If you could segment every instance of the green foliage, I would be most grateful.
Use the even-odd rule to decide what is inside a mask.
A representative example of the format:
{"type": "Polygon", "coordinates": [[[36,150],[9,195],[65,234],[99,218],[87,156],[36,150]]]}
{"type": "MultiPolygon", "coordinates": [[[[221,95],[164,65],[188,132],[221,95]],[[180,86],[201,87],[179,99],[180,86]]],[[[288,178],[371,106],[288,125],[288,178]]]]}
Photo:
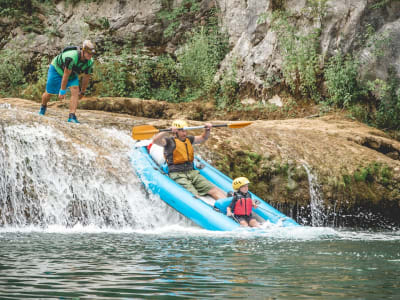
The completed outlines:
{"type": "Polygon", "coordinates": [[[303,14],[311,18],[320,20],[326,15],[328,6],[327,4],[328,0],[307,0],[305,9],[303,9],[303,14]]]}
{"type": "Polygon", "coordinates": [[[329,95],[328,102],[341,107],[347,107],[356,101],[360,96],[365,94],[365,92],[359,85],[357,78],[359,70],[359,62],[350,56],[344,57],[340,53],[330,58],[326,66],[324,74],[329,95]]]}
{"type": "Polygon", "coordinates": [[[388,184],[392,178],[393,176],[392,171],[388,166],[381,163],[375,162],[368,164],[367,166],[358,168],[353,174],[353,178],[355,182],[362,182],[371,183],[375,181],[381,182],[383,184],[388,184]]]}
{"type": "Polygon", "coordinates": [[[235,106],[240,103],[238,98],[239,86],[236,79],[237,75],[237,63],[235,59],[232,64],[231,69],[223,74],[222,78],[219,83],[219,88],[217,92],[216,99],[216,104],[218,108],[223,109],[227,107],[231,107],[235,106]]]}
{"type": "Polygon", "coordinates": [[[374,2],[376,3],[371,4],[370,7],[372,9],[378,9],[383,8],[387,5],[393,2],[397,2],[400,0],[375,0],[374,2]]]}
{"type": "Polygon", "coordinates": [[[68,5],[74,6],[80,2],[91,3],[91,2],[100,3],[104,1],[105,0],[65,0],[67,6],[68,5]]]}
{"type": "Polygon", "coordinates": [[[32,13],[33,7],[32,0],[0,0],[0,17],[10,17],[14,18],[20,16],[25,12],[26,13],[32,13]]]}
{"type": "Polygon", "coordinates": [[[133,84],[130,78],[130,66],[132,55],[125,48],[119,56],[110,51],[104,53],[101,62],[97,61],[95,63],[93,77],[93,81],[100,83],[95,85],[95,91],[101,96],[118,96],[120,97],[129,96],[133,89],[133,84]]]}
{"type": "Polygon", "coordinates": [[[171,8],[170,1],[163,0],[162,4],[165,9],[162,10],[157,14],[160,19],[169,23],[167,27],[164,32],[164,37],[168,38],[175,35],[177,30],[181,24],[183,20],[188,14],[192,14],[198,12],[200,8],[200,2],[195,0],[183,0],[180,5],[174,8],[171,8]]]}
{"type": "Polygon", "coordinates": [[[207,90],[211,86],[215,72],[216,72],[219,61],[218,59],[214,59],[213,45],[209,38],[205,33],[203,29],[201,31],[192,33],[193,34],[178,55],[178,61],[180,65],[179,72],[182,79],[187,83],[188,87],[198,89],[203,86],[207,90]]]}
{"type": "Polygon", "coordinates": [[[33,83],[28,84],[28,85],[22,93],[25,99],[26,98],[35,100],[36,99],[41,99],[41,95],[44,93],[47,81],[47,74],[49,66],[49,62],[46,58],[42,58],[41,62],[40,67],[33,75],[38,79],[33,83]]]}
{"type": "MultiPolygon", "coordinates": [[[[213,80],[220,63],[228,51],[228,36],[218,30],[217,25],[209,26],[199,28],[187,34],[187,41],[178,52],[176,60],[168,55],[151,57],[144,54],[140,46],[136,52],[126,49],[119,53],[110,45],[105,46],[106,50],[101,58],[101,62],[96,63],[94,70],[94,87],[96,92],[102,96],[127,96],[176,102],[189,101],[208,95],[215,89],[213,80]]],[[[192,4],[188,8],[193,9],[194,1],[185,1],[192,4]]]]}
{"type": "Polygon", "coordinates": [[[370,90],[374,92],[378,99],[378,109],[376,113],[376,122],[379,127],[382,128],[398,130],[400,129],[400,79],[396,77],[393,70],[391,70],[388,82],[383,81],[378,79],[373,82],[370,82],[369,85],[370,90]]]}
{"type": "Polygon", "coordinates": [[[372,53],[376,58],[383,57],[385,53],[385,49],[392,41],[392,32],[388,30],[386,30],[382,32],[377,33],[371,24],[367,24],[366,27],[366,32],[364,37],[366,46],[371,48],[372,52],[372,53]]]}
{"type": "Polygon", "coordinates": [[[25,87],[26,82],[25,73],[25,69],[27,66],[27,60],[23,58],[22,52],[15,50],[5,49],[0,51],[0,96],[13,96],[18,95],[21,90],[25,87]]]}
{"type": "Polygon", "coordinates": [[[92,28],[108,29],[111,26],[107,17],[100,17],[96,16],[92,17],[85,16],[84,18],[84,22],[86,23],[92,28]]]}
{"type": "Polygon", "coordinates": [[[98,20],[98,22],[103,29],[107,29],[111,26],[110,25],[109,21],[107,17],[100,17],[98,20]]]}
{"type": "Polygon", "coordinates": [[[320,34],[320,29],[315,29],[308,33],[301,34],[296,27],[288,22],[290,15],[282,11],[273,13],[272,18],[272,29],[276,32],[279,37],[278,41],[283,60],[282,70],[285,83],[288,85],[293,93],[299,93],[304,96],[308,96],[316,101],[320,101],[320,95],[318,91],[318,75],[320,72],[319,38],[320,34]]]}
{"type": "Polygon", "coordinates": [[[350,117],[364,123],[369,123],[371,120],[369,113],[365,105],[363,105],[360,103],[356,103],[354,104],[350,104],[348,107],[349,113],[349,117],[350,117]]]}
{"type": "Polygon", "coordinates": [[[192,32],[187,42],[180,52],[177,57],[179,65],[178,66],[178,72],[181,79],[185,84],[185,88],[182,96],[188,101],[198,98],[210,92],[213,87],[213,80],[218,68],[219,64],[225,56],[228,50],[228,42],[227,35],[221,33],[215,29],[213,30],[208,30],[205,28],[201,28],[200,30],[192,32]]]}
{"type": "Polygon", "coordinates": [[[142,57],[141,61],[138,61],[136,69],[134,72],[134,87],[133,96],[148,99],[152,98],[159,100],[164,100],[172,102],[178,102],[181,88],[181,82],[178,76],[176,68],[177,68],[176,63],[169,55],[163,55],[154,58],[142,57]]]}

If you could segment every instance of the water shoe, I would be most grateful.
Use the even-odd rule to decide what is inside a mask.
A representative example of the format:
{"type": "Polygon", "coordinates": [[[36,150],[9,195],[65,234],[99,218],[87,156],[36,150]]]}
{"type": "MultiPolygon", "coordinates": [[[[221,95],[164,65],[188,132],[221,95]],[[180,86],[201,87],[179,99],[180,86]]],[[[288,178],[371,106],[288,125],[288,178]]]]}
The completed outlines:
{"type": "Polygon", "coordinates": [[[43,106],[43,104],[40,108],[39,115],[43,115],[41,116],[45,115],[47,107],[48,106],[43,106]]]}
{"type": "Polygon", "coordinates": [[[71,113],[70,112],[68,122],[75,123],[79,124],[80,123],[77,119],[75,114],[71,113]]]}

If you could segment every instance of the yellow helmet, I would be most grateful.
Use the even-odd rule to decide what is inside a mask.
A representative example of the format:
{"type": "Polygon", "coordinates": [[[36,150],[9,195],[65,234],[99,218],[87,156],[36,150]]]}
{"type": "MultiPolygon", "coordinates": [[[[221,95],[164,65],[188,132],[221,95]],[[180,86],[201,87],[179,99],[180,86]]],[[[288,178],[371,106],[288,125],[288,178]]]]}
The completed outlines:
{"type": "Polygon", "coordinates": [[[172,124],[172,128],[173,127],[180,129],[187,127],[188,127],[188,125],[186,121],[184,120],[174,120],[172,124]]]}
{"type": "Polygon", "coordinates": [[[237,177],[239,178],[235,178],[232,183],[232,186],[234,190],[238,190],[243,186],[250,183],[248,179],[245,177],[237,177]]]}

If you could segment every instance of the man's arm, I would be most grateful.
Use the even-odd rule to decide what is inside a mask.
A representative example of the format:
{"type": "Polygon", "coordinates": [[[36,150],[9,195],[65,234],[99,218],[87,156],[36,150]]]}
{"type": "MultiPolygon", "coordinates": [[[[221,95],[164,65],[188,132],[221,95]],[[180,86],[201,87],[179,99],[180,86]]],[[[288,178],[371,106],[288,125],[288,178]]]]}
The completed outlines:
{"type": "Polygon", "coordinates": [[[153,137],[152,142],[152,143],[163,147],[166,146],[166,137],[168,136],[168,132],[161,132],[159,133],[153,137]]]}
{"type": "Polygon", "coordinates": [[[209,138],[210,132],[212,125],[213,124],[208,123],[206,124],[205,125],[205,129],[202,135],[198,136],[195,136],[193,144],[199,144],[204,142],[209,138]]]}
{"type": "Polygon", "coordinates": [[[66,89],[69,77],[72,72],[72,70],[67,69],[69,68],[64,68],[64,73],[62,79],[60,91],[59,95],[59,99],[64,99],[65,97],[66,89]]]}

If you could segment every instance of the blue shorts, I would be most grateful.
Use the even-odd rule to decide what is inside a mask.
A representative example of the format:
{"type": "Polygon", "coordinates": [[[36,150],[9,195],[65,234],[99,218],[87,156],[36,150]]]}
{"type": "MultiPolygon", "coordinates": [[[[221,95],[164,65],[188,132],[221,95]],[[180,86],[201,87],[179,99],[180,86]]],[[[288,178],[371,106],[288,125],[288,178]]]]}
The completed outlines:
{"type": "MultiPolygon", "coordinates": [[[[48,72],[46,88],[46,92],[50,94],[59,94],[59,91],[61,87],[62,77],[57,72],[54,66],[50,65],[48,72]]],[[[71,86],[79,86],[79,81],[78,76],[75,75],[72,79],[69,79],[67,84],[67,88],[71,86]]]]}

